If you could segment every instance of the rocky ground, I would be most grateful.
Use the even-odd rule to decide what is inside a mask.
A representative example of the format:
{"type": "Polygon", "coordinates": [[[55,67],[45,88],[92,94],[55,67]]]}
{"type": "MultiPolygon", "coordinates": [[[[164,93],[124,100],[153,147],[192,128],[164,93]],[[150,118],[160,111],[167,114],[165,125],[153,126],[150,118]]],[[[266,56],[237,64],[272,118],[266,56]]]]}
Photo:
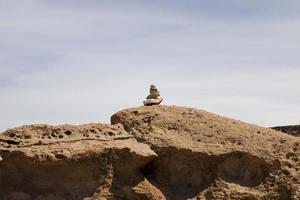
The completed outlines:
{"type": "Polygon", "coordinates": [[[111,125],[101,124],[89,124],[77,126],[65,125],[60,126],[40,125],[25,126],[5,131],[0,137],[0,199],[6,200],[27,200],[31,199],[40,200],[64,199],[69,200],[77,199],[94,200],[183,200],[187,199],[212,200],[300,200],[300,138],[270,129],[264,128],[223,117],[202,110],[173,106],[147,106],[128,109],[119,112],[111,117],[111,125]]]}
{"type": "Polygon", "coordinates": [[[300,125],[291,125],[289,126],[283,126],[271,127],[272,129],[286,133],[292,135],[296,136],[300,136],[300,125]]]}

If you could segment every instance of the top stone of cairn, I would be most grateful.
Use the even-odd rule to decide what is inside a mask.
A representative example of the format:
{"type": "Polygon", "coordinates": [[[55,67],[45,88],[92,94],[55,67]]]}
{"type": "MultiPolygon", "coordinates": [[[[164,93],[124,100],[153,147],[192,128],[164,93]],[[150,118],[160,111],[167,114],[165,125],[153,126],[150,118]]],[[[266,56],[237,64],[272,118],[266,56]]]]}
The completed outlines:
{"type": "Polygon", "coordinates": [[[147,97],[145,101],[143,102],[145,106],[158,105],[162,102],[163,98],[160,97],[160,94],[156,86],[155,85],[151,85],[150,88],[150,93],[147,97]]]}

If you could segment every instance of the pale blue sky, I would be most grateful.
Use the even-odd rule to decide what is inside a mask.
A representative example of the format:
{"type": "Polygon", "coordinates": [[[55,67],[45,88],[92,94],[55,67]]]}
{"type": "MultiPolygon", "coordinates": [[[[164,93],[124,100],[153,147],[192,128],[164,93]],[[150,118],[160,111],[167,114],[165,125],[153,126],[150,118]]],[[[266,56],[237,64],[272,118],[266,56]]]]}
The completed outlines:
{"type": "Polygon", "coordinates": [[[41,123],[60,124],[68,123],[77,124],[89,122],[109,122],[110,116],[120,109],[141,105],[148,92],[150,83],[156,84],[165,100],[162,104],[194,107],[249,122],[265,126],[292,124],[300,124],[300,0],[292,0],[150,0],[123,1],[119,0],[0,0],[0,130],[25,124],[41,123]]]}

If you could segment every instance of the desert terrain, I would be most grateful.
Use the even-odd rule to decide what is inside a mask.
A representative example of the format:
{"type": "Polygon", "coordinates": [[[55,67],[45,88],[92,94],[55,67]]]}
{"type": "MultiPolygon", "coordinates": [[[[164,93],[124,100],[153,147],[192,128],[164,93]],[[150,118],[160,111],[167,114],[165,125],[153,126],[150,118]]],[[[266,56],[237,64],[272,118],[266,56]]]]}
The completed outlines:
{"type": "Polygon", "coordinates": [[[214,114],[198,109],[176,106],[154,105],[125,109],[114,114],[111,118],[111,124],[94,123],[79,125],[63,125],[55,126],[43,124],[24,126],[7,130],[0,135],[0,199],[7,200],[52,200],[56,199],[75,200],[79,199],[92,200],[185,200],[189,199],[208,200],[300,200],[300,137],[293,136],[279,131],[246,123],[214,114]]]}

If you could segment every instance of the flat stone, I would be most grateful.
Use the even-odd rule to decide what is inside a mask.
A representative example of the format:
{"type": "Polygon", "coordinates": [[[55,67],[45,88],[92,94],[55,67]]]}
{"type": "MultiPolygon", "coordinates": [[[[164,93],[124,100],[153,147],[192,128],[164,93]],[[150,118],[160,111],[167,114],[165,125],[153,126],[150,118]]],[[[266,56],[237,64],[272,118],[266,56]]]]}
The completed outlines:
{"type": "Polygon", "coordinates": [[[143,102],[143,103],[145,106],[158,105],[163,101],[163,98],[159,97],[161,98],[153,99],[148,99],[143,102]]]}
{"type": "Polygon", "coordinates": [[[154,93],[156,94],[151,94],[147,96],[147,99],[156,99],[160,97],[160,94],[158,93],[154,93]]]}
{"type": "Polygon", "coordinates": [[[150,89],[155,90],[157,90],[157,87],[155,85],[151,85],[150,88],[150,89]]]}

